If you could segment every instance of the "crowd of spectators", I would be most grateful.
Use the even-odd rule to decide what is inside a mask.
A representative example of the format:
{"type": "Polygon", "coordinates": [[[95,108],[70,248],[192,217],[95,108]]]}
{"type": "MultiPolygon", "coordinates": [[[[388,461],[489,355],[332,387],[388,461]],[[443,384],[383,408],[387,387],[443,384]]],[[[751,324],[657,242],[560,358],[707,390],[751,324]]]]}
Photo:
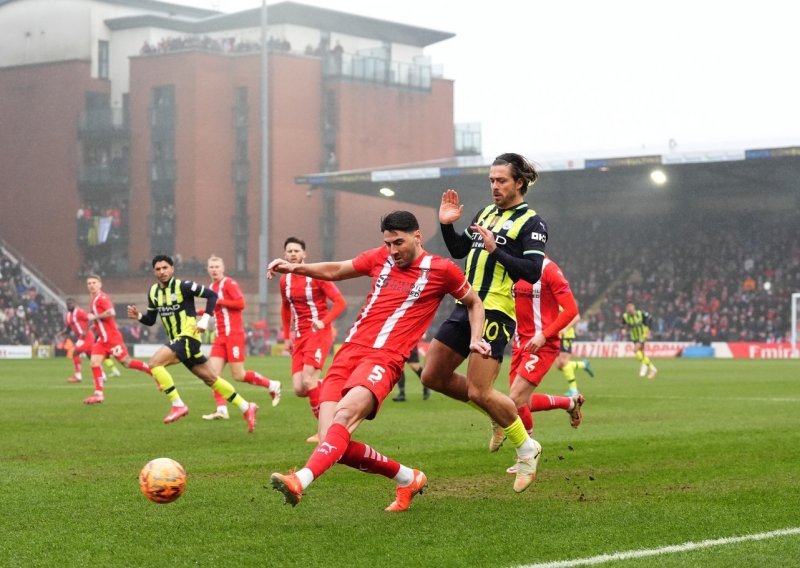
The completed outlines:
{"type": "MultiPolygon", "coordinates": [[[[243,40],[232,37],[218,39],[203,35],[199,37],[194,36],[172,37],[162,38],[157,44],[153,45],[146,40],[140,49],[140,55],[151,55],[182,51],[200,50],[223,53],[242,53],[257,52],[261,50],[261,43],[257,41],[243,40]]],[[[286,52],[291,51],[291,43],[287,40],[270,36],[267,42],[267,46],[270,51],[281,51],[286,52]]]]}
{"type": "Polygon", "coordinates": [[[46,302],[22,271],[20,266],[0,250],[0,345],[39,345],[50,344],[54,342],[56,332],[63,328],[61,311],[58,305],[46,302]]]}
{"type": "MultiPolygon", "coordinates": [[[[579,340],[616,341],[628,339],[619,319],[629,301],[652,314],[652,340],[707,343],[713,341],[789,342],[791,293],[800,291],[800,232],[796,228],[796,221],[791,214],[682,213],[667,217],[617,218],[605,215],[573,232],[558,233],[559,221],[554,222],[547,248],[563,269],[578,300],[583,318],[578,325],[579,340]]],[[[0,256],[0,344],[48,343],[62,326],[60,308],[46,302],[26,278],[18,265],[6,255],[0,256]]],[[[96,238],[91,232],[98,230],[94,218],[109,218],[112,229],[124,220],[124,207],[95,208],[83,205],[78,213],[79,226],[89,249],[96,238]]],[[[274,335],[263,325],[248,329],[248,349],[253,355],[266,352],[274,335]]],[[[159,327],[149,330],[120,320],[127,342],[160,342],[159,327]]],[[[180,273],[189,276],[205,276],[205,263],[196,257],[186,260],[178,253],[174,257],[180,273]]],[[[104,268],[95,264],[84,267],[86,272],[105,273],[104,268]]],[[[434,323],[434,329],[451,309],[447,304],[434,323]]],[[[149,273],[151,269],[149,258],[141,263],[140,271],[149,273]]]]}
{"type": "Polygon", "coordinates": [[[697,342],[726,341],[782,342],[790,339],[790,293],[800,290],[800,233],[791,217],[776,215],[758,217],[728,213],[716,215],[704,213],[702,218],[679,214],[673,219],[644,219],[639,223],[621,223],[617,220],[598,221],[575,234],[552,239],[548,246],[569,279],[580,305],[583,318],[578,327],[579,338],[586,340],[627,340],[619,321],[628,301],[649,312],[653,316],[652,340],[697,342]]]}

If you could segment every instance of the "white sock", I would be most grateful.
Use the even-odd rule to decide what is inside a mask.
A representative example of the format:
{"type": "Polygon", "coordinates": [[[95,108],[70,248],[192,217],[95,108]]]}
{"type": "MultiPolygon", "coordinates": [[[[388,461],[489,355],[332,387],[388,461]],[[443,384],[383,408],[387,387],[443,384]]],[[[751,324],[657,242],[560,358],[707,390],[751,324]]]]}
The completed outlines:
{"type": "Polygon", "coordinates": [[[300,481],[303,489],[307,488],[311,484],[314,479],[313,472],[309,469],[305,467],[294,473],[300,481]]]}
{"type": "Polygon", "coordinates": [[[413,481],[414,477],[413,470],[406,466],[401,464],[399,470],[397,474],[393,479],[399,486],[406,486],[410,485],[413,481]]]}
{"type": "Polygon", "coordinates": [[[225,414],[227,414],[227,406],[218,406],[217,409],[218,412],[225,414]]]}
{"type": "Polygon", "coordinates": [[[173,401],[172,404],[173,407],[180,406],[185,406],[185,404],[179,397],[173,401]]]}
{"type": "Polygon", "coordinates": [[[516,448],[517,456],[520,458],[527,458],[534,454],[536,450],[536,447],[531,437],[529,435],[526,440],[520,447],[516,448]]]}
{"type": "Polygon", "coordinates": [[[249,408],[249,403],[240,396],[241,402],[237,403],[240,409],[244,414],[249,408]]]}

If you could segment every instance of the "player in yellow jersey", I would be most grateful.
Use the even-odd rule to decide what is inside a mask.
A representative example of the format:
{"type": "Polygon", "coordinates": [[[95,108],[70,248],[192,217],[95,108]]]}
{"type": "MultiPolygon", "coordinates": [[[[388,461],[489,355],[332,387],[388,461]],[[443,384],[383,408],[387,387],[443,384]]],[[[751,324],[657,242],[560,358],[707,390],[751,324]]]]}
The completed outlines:
{"type": "Polygon", "coordinates": [[[239,395],[230,383],[218,376],[214,367],[201,351],[200,334],[208,328],[218,297],[213,290],[191,281],[182,281],[174,277],[174,260],[166,255],[156,255],[151,262],[157,283],[150,288],[146,313],[141,313],[135,305],[127,306],[127,316],[151,327],[160,316],[170,342],[158,349],[149,362],[150,371],[172,403],[172,409],[164,419],[164,423],[171,423],[188,414],[189,408],[184,404],[166,367],[181,362],[186,368],[229,402],[239,407],[248,426],[248,431],[253,432],[256,422],[257,405],[249,402],[239,395]],[[206,298],[205,314],[198,319],[195,304],[195,297],[206,298]]]}
{"type": "Polygon", "coordinates": [[[530,209],[524,198],[528,189],[539,176],[532,164],[520,154],[507,153],[497,157],[490,168],[489,175],[492,203],[479,211],[462,234],[457,234],[452,224],[461,218],[463,207],[455,190],[449,189],[443,194],[439,211],[439,219],[443,237],[450,253],[455,258],[467,258],[465,272],[470,283],[484,303],[485,319],[483,338],[491,347],[490,357],[470,353],[468,320],[465,307],[458,304],[448,319],[442,324],[428,351],[421,378],[424,385],[481,410],[500,426],[517,451],[517,472],[514,484],[515,492],[524,491],[534,480],[542,446],[529,436],[518,414],[516,405],[507,395],[495,389],[494,384],[499,372],[505,347],[510,341],[515,329],[515,306],[511,291],[512,284],[521,278],[534,283],[540,279],[545,255],[544,249],[547,238],[547,228],[542,218],[530,209]],[[456,372],[457,367],[469,357],[466,376],[456,372]]]}
{"type": "Polygon", "coordinates": [[[633,303],[627,303],[626,310],[622,315],[622,322],[629,332],[630,338],[634,345],[636,357],[640,362],[640,378],[646,375],[650,380],[656,377],[657,369],[650,359],[645,353],[645,344],[650,336],[650,331],[649,327],[651,320],[651,316],[648,312],[641,310],[637,310],[633,303]]]}
{"type": "Polygon", "coordinates": [[[556,366],[562,373],[567,381],[568,389],[566,396],[571,396],[579,394],[576,377],[576,369],[583,369],[590,377],[594,377],[594,373],[587,358],[580,361],[571,361],[572,349],[572,345],[576,338],[574,323],[560,332],[560,339],[561,341],[559,354],[556,360],[556,366]]]}

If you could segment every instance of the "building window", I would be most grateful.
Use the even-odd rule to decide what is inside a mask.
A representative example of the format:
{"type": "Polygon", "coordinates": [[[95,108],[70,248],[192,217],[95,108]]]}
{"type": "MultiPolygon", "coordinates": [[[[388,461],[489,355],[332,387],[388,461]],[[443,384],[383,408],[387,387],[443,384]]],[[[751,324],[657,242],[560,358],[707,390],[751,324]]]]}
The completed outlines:
{"type": "Polygon", "coordinates": [[[109,79],[109,42],[101,40],[98,43],[98,78],[103,79],[109,79]]]}

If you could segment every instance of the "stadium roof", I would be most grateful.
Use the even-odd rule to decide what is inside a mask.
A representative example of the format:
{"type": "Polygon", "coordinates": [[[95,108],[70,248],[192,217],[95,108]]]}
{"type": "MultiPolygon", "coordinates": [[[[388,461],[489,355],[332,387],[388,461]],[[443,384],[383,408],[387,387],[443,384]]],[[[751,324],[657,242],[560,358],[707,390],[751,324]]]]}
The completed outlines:
{"type": "MultiPolygon", "coordinates": [[[[198,18],[203,18],[219,14],[219,11],[199,8],[157,0],[96,0],[104,3],[125,6],[153,11],[163,11],[166,16],[174,16],[178,15],[187,17],[198,18]]],[[[0,0],[0,7],[7,4],[20,0],[0,0]]]]}
{"type": "MultiPolygon", "coordinates": [[[[539,171],[551,173],[542,177],[537,186],[557,186],[568,183],[593,183],[604,177],[596,174],[608,172],[608,179],[620,180],[620,174],[631,179],[641,178],[643,168],[648,172],[656,167],[673,172],[690,165],[707,164],[705,168],[692,168],[691,184],[701,186],[719,186],[730,182],[729,176],[737,176],[737,182],[747,182],[757,186],[768,183],[770,179],[747,172],[752,169],[753,162],[783,158],[794,158],[791,169],[771,172],[772,181],[776,183],[796,183],[800,161],[800,147],[782,147],[741,150],[694,152],[591,159],[560,159],[535,162],[539,171]]],[[[324,188],[380,197],[382,188],[391,189],[396,200],[422,205],[438,207],[443,189],[450,187],[466,192],[477,191],[485,197],[488,185],[488,170],[493,159],[481,156],[464,156],[423,162],[345,171],[313,173],[295,177],[295,184],[313,189],[324,188]]],[[[683,183],[689,182],[687,176],[681,176],[683,183]]]]}
{"type": "MultiPolygon", "coordinates": [[[[268,6],[269,25],[291,24],[339,33],[418,47],[424,47],[454,37],[453,33],[446,32],[373,18],[292,2],[282,2],[268,6]]],[[[150,14],[113,18],[106,21],[106,25],[113,30],[119,30],[143,27],[155,27],[189,33],[205,33],[246,28],[257,28],[261,26],[261,8],[256,8],[230,14],[207,11],[200,17],[192,19],[150,14]]],[[[133,1],[127,2],[120,0],[121,4],[138,4],[133,1]]],[[[173,15],[188,16],[192,15],[177,12],[173,15]]],[[[166,4],[158,1],[154,4],[166,4]]]]}

